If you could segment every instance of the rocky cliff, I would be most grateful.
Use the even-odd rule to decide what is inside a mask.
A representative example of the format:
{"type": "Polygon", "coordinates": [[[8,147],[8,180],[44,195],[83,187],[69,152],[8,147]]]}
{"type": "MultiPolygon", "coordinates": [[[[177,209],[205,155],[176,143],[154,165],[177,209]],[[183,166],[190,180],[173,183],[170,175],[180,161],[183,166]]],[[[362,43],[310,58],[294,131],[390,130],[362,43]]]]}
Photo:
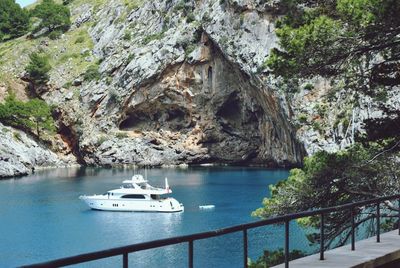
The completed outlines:
{"type": "Polygon", "coordinates": [[[4,60],[0,65],[0,73],[15,80],[23,76],[23,69],[27,61],[27,53],[40,49],[51,55],[53,66],[48,85],[35,92],[49,103],[58,107],[56,114],[60,139],[70,149],[61,151],[74,153],[80,163],[92,165],[113,165],[126,164],[159,165],[205,163],[258,164],[272,166],[300,165],[304,155],[320,150],[335,151],[351,144],[355,136],[366,132],[365,119],[387,117],[386,108],[398,109],[400,104],[396,101],[378,100],[375,106],[367,97],[354,94],[329,81],[318,78],[308,81],[294,94],[282,90],[287,86],[271,78],[263,66],[271,48],[277,45],[273,22],[281,13],[279,1],[242,0],[198,1],[167,0],[145,1],[98,0],[94,1],[76,0],[69,3],[74,26],[57,41],[42,37],[32,40],[21,39],[0,46],[4,60]],[[86,75],[88,69],[98,69],[98,76],[92,78],[86,75]]]}
{"type": "Polygon", "coordinates": [[[20,176],[30,174],[36,169],[41,168],[56,167],[60,167],[73,164],[74,163],[73,159],[68,159],[65,157],[60,157],[56,154],[52,152],[45,146],[39,143],[23,132],[3,125],[0,122],[0,177],[7,177],[20,176]]]}
{"type": "Polygon", "coordinates": [[[92,24],[88,31],[93,41],[92,55],[100,61],[99,68],[101,75],[100,80],[86,81],[81,77],[74,77],[73,81],[80,94],[71,95],[71,90],[59,89],[66,80],[55,83],[55,89],[43,95],[46,100],[60,107],[60,123],[69,135],[73,132],[79,159],[86,164],[110,165],[135,163],[147,165],[218,162],[223,163],[245,163],[271,165],[294,165],[300,163],[303,155],[302,146],[297,142],[294,129],[289,122],[278,95],[262,82],[256,73],[260,68],[271,46],[276,43],[270,16],[257,6],[242,5],[210,1],[156,1],[140,3],[130,11],[130,6],[118,1],[111,1],[96,9],[88,3],[84,14],[76,15],[76,25],[82,26],[81,21],[92,24]]]}

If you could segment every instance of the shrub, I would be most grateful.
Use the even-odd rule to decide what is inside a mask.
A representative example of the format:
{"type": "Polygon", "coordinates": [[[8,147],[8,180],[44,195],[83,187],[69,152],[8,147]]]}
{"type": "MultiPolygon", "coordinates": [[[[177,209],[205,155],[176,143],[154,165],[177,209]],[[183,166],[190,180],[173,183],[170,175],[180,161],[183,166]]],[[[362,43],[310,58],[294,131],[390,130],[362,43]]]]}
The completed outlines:
{"type": "Polygon", "coordinates": [[[29,59],[30,57],[30,61],[25,70],[29,73],[29,75],[34,82],[38,84],[44,83],[47,82],[49,78],[48,73],[51,69],[51,66],[49,62],[49,58],[48,55],[42,53],[38,53],[34,52],[34,53],[30,54],[29,59]]]}
{"type": "Polygon", "coordinates": [[[116,132],[116,137],[120,139],[127,138],[128,136],[128,134],[124,132],[118,132],[117,134],[116,132]]]}
{"type": "Polygon", "coordinates": [[[113,80],[114,79],[110,76],[107,76],[105,81],[107,85],[111,85],[111,84],[113,80]]]}
{"type": "Polygon", "coordinates": [[[98,70],[99,66],[97,65],[92,65],[90,66],[89,66],[84,75],[84,80],[86,81],[99,80],[100,78],[100,72],[98,70]]]}
{"type": "Polygon", "coordinates": [[[128,31],[126,31],[123,37],[123,40],[130,41],[131,39],[131,33],[128,31]]]}
{"type": "Polygon", "coordinates": [[[140,7],[143,3],[143,1],[141,0],[124,0],[124,3],[128,10],[128,12],[129,12],[140,7]]]}
{"type": "MultiPolygon", "coordinates": [[[[250,261],[249,266],[249,268],[253,268],[270,267],[283,263],[285,260],[285,256],[284,252],[282,248],[277,249],[279,250],[271,251],[264,251],[264,255],[258,258],[258,260],[254,262],[250,261]]],[[[306,256],[306,253],[302,251],[298,250],[294,250],[289,252],[289,260],[293,260],[306,256]]]]}
{"type": "Polygon", "coordinates": [[[48,36],[51,40],[55,40],[60,38],[62,34],[62,31],[56,30],[57,31],[52,31],[48,36]]]}
{"type": "Polygon", "coordinates": [[[107,140],[107,136],[103,135],[102,135],[98,138],[97,143],[97,145],[100,146],[107,140]]]}
{"type": "Polygon", "coordinates": [[[111,103],[115,103],[120,102],[121,98],[116,89],[112,88],[109,91],[109,102],[111,103]]]}
{"type": "Polygon", "coordinates": [[[189,23],[195,21],[195,17],[193,13],[189,13],[186,18],[187,23],[189,23]]]}
{"type": "Polygon", "coordinates": [[[154,40],[159,40],[163,38],[164,36],[164,32],[159,32],[161,33],[158,33],[146,36],[143,40],[143,44],[145,44],[145,45],[149,43],[154,40]]]}
{"type": "Polygon", "coordinates": [[[82,43],[84,43],[85,39],[85,37],[84,36],[80,36],[75,40],[75,44],[82,43]]]}
{"type": "Polygon", "coordinates": [[[205,12],[202,17],[202,21],[205,23],[210,23],[212,20],[208,12],[205,12]]]}
{"type": "Polygon", "coordinates": [[[196,45],[194,44],[190,44],[186,46],[185,49],[185,54],[188,55],[193,52],[196,48],[196,45]]]}
{"type": "Polygon", "coordinates": [[[320,132],[318,133],[322,133],[323,129],[321,123],[317,121],[313,121],[312,124],[312,126],[314,130],[320,132]]]}
{"type": "Polygon", "coordinates": [[[315,105],[315,107],[317,114],[321,116],[322,117],[324,117],[326,115],[328,107],[327,106],[325,103],[317,103],[319,104],[315,105]]]}
{"type": "Polygon", "coordinates": [[[298,117],[298,121],[303,124],[307,123],[307,115],[305,114],[300,114],[298,117]]]}
{"type": "Polygon", "coordinates": [[[130,54],[127,59],[127,63],[129,63],[134,59],[135,55],[134,54],[130,54]]]}
{"type": "Polygon", "coordinates": [[[21,139],[21,136],[19,132],[13,132],[13,136],[15,140],[20,141],[21,141],[22,137],[21,139]]]}
{"type": "Polygon", "coordinates": [[[304,90],[306,90],[310,91],[314,88],[313,84],[309,83],[308,83],[304,86],[304,90]]]}
{"type": "Polygon", "coordinates": [[[70,81],[68,82],[66,82],[63,86],[63,88],[69,89],[72,85],[72,82],[70,81]]]}
{"type": "Polygon", "coordinates": [[[184,10],[185,8],[185,2],[183,1],[179,1],[181,2],[178,2],[175,6],[173,11],[178,12],[176,11],[184,10]]]}
{"type": "Polygon", "coordinates": [[[388,91],[384,89],[380,91],[375,94],[374,98],[376,101],[383,102],[387,102],[388,98],[388,91]]]}

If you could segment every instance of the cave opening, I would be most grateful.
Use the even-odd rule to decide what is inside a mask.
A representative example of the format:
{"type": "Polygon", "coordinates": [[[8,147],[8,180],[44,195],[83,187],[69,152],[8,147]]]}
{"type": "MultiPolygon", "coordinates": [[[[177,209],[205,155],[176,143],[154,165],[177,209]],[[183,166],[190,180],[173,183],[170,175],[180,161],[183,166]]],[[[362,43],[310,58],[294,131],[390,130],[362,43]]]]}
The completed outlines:
{"type": "Polygon", "coordinates": [[[138,111],[128,113],[123,121],[119,125],[119,130],[158,130],[161,128],[167,130],[178,131],[182,129],[187,128],[188,122],[186,117],[187,113],[181,109],[167,109],[162,111],[158,111],[154,113],[146,113],[138,111]]]}
{"type": "Polygon", "coordinates": [[[225,119],[233,123],[233,122],[240,121],[241,119],[241,105],[239,100],[236,95],[235,93],[228,98],[218,110],[217,114],[216,115],[225,119]]]}
{"type": "Polygon", "coordinates": [[[122,130],[131,130],[139,128],[142,128],[145,123],[151,119],[147,119],[146,121],[146,117],[141,113],[130,113],[128,114],[127,114],[125,119],[119,124],[119,129],[122,130]]]}

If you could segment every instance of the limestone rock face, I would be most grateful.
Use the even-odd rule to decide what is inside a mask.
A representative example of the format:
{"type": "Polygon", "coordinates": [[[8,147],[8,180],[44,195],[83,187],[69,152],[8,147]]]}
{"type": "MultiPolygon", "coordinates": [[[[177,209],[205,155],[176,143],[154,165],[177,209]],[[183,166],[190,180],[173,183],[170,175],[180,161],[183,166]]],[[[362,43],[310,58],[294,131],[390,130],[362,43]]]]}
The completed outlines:
{"type": "Polygon", "coordinates": [[[90,19],[96,21],[90,31],[94,44],[92,53],[100,59],[101,78],[96,81],[84,81],[77,76],[72,84],[80,91],[78,95],[68,95],[65,90],[55,90],[42,95],[47,101],[60,107],[59,121],[66,133],[73,133],[71,143],[83,163],[94,165],[138,164],[145,165],[171,165],[210,162],[260,164],[272,166],[298,165],[305,151],[296,138],[295,131],[288,120],[287,113],[281,104],[281,98],[262,81],[256,73],[261,67],[271,47],[275,46],[276,39],[269,13],[278,4],[274,2],[240,1],[173,1],[145,1],[142,5],[131,10],[120,1],[112,0],[103,5],[98,11],[90,7],[85,7],[85,13],[77,16],[80,23],[90,19]]]}
{"type": "Polygon", "coordinates": [[[383,89],[383,96],[371,96],[363,92],[357,92],[336,87],[337,81],[329,81],[319,77],[307,82],[313,87],[310,89],[303,89],[291,97],[291,107],[293,111],[293,115],[292,120],[298,127],[296,135],[303,144],[309,156],[319,151],[336,152],[347,148],[356,142],[365,139],[376,138],[377,133],[385,133],[389,136],[391,132],[398,131],[398,125],[400,106],[400,88],[396,87],[383,89]]]}
{"type": "Polygon", "coordinates": [[[38,143],[21,131],[5,126],[0,123],[0,178],[25,175],[32,173],[36,168],[57,167],[66,165],[67,164],[54,153],[38,143]]]}
{"type": "MultiPolygon", "coordinates": [[[[322,150],[333,152],[350,146],[359,136],[370,135],[371,121],[385,119],[400,108],[398,89],[394,89],[378,100],[358,92],[351,92],[336,85],[338,81],[330,81],[317,77],[305,82],[295,94],[284,88],[289,86],[270,76],[264,64],[272,48],[277,46],[274,21],[285,12],[280,5],[280,0],[212,0],[190,1],[173,0],[139,1],[106,0],[92,1],[71,1],[72,27],[57,41],[38,38],[37,47],[53,55],[56,66],[50,73],[50,80],[47,86],[35,91],[50,104],[58,107],[56,113],[58,129],[58,152],[73,153],[81,164],[96,165],[171,165],[203,163],[256,164],[272,166],[289,166],[301,164],[303,156],[322,150]],[[100,73],[91,79],[84,75],[89,65],[100,73]]],[[[22,53],[14,62],[0,67],[0,72],[11,71],[17,75],[23,72],[27,56],[22,53]]],[[[5,96],[6,88],[0,87],[0,100],[5,96]]],[[[23,45],[14,51],[25,51],[23,45]]]]}
{"type": "MultiPolygon", "coordinates": [[[[276,46],[273,21],[279,9],[279,1],[186,1],[174,0],[138,1],[138,5],[118,0],[109,1],[72,3],[73,26],[63,38],[74,36],[73,32],[87,28],[94,45],[85,47],[81,52],[92,62],[99,62],[100,79],[86,79],[82,72],[80,76],[70,77],[75,71],[72,65],[72,58],[51,73],[50,84],[47,89],[37,93],[50,104],[57,106],[57,118],[60,137],[69,148],[62,150],[73,152],[81,163],[92,165],[140,164],[145,165],[170,165],[211,162],[257,164],[276,166],[299,165],[304,154],[303,146],[297,141],[295,130],[290,122],[289,114],[280,95],[263,81],[263,65],[271,47],[276,46]],[[69,84],[69,88],[63,88],[61,84],[69,84]],[[70,70],[63,76],[63,70],[70,70]]],[[[53,49],[50,40],[44,49],[53,49]]],[[[68,53],[65,48],[57,48],[62,53],[68,53]]]]}
{"type": "MultiPolygon", "coordinates": [[[[4,54],[4,63],[0,63],[0,75],[23,79],[29,53],[39,49],[51,55],[54,64],[48,85],[34,89],[39,96],[56,107],[57,135],[52,141],[52,148],[61,155],[75,155],[79,163],[90,165],[173,165],[207,163],[252,164],[271,166],[289,166],[300,165],[303,157],[322,150],[333,152],[346,148],[364,136],[374,135],[373,129],[383,127],[389,129],[392,121],[400,117],[400,89],[394,88],[374,97],[358,92],[353,92],[340,86],[340,81],[332,81],[318,77],[305,81],[297,91],[268,73],[265,64],[271,49],[278,46],[274,22],[286,11],[281,8],[281,0],[209,0],[193,1],[171,0],[141,1],[103,0],[93,1],[84,0],[70,2],[72,27],[57,41],[44,37],[14,44],[13,49],[4,54]],[[84,74],[89,69],[99,71],[91,78],[84,74]]],[[[34,158],[18,157],[20,149],[12,151],[7,142],[11,136],[0,129],[0,134],[8,139],[0,142],[0,152],[8,151],[7,161],[0,162],[1,172],[7,176],[26,174],[36,166],[58,165],[57,158],[47,157],[49,163],[41,161],[37,153],[34,158]]],[[[14,140],[16,148],[41,148],[14,140]]],[[[27,84],[11,80],[6,83],[14,89],[20,83],[22,92],[27,84]]],[[[6,96],[7,86],[0,84],[0,102],[6,96]]]]}

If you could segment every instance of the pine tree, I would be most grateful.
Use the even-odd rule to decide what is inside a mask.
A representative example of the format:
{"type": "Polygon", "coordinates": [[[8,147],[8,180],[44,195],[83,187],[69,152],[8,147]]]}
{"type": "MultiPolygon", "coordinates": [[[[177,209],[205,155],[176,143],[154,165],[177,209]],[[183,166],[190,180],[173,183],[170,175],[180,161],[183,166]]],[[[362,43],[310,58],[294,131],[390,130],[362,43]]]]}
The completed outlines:
{"type": "Polygon", "coordinates": [[[22,9],[19,5],[15,3],[15,0],[2,0],[0,3],[0,41],[6,38],[12,38],[20,36],[24,34],[28,31],[29,23],[29,19],[28,12],[24,9],[22,9]]]}
{"type": "Polygon", "coordinates": [[[71,24],[70,17],[70,13],[69,8],[60,4],[56,4],[53,0],[43,0],[43,2],[35,7],[35,8],[32,12],[32,16],[38,17],[42,20],[38,28],[48,28],[50,32],[58,29],[63,30],[68,30],[71,24]]]}
{"type": "Polygon", "coordinates": [[[37,84],[41,84],[47,82],[49,78],[48,73],[51,69],[51,65],[50,65],[48,56],[44,54],[40,53],[33,53],[28,57],[30,57],[30,61],[26,68],[26,70],[29,74],[32,80],[37,84]]]}
{"type": "Polygon", "coordinates": [[[4,124],[18,128],[35,134],[39,139],[43,129],[54,133],[55,129],[54,122],[51,111],[51,107],[49,107],[45,101],[38,99],[32,99],[26,102],[23,102],[16,99],[15,94],[11,93],[6,98],[4,103],[0,105],[0,121],[4,124]]]}

